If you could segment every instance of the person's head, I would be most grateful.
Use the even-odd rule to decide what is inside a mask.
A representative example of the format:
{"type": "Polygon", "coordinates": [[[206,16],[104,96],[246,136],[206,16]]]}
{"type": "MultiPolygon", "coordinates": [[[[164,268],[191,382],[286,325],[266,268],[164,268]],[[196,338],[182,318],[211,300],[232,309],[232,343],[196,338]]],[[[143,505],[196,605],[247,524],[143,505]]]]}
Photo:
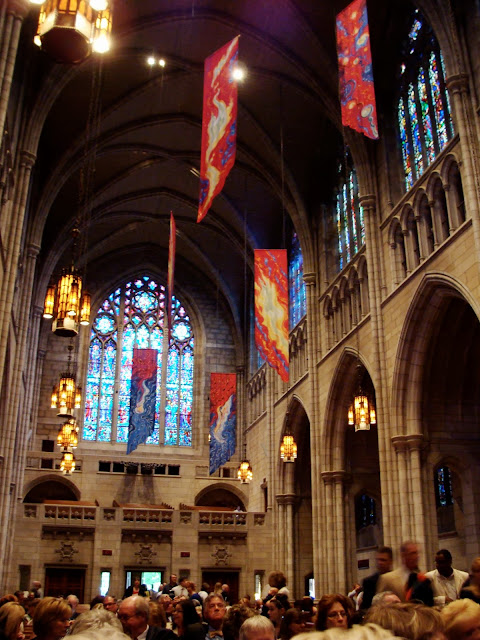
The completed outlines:
{"type": "Polygon", "coordinates": [[[0,635],[6,640],[23,640],[24,636],[23,631],[23,620],[25,612],[22,606],[15,602],[6,602],[0,609],[0,635]]]}
{"type": "Polygon", "coordinates": [[[46,597],[41,599],[35,609],[33,620],[33,630],[35,635],[42,640],[44,639],[51,640],[58,640],[65,635],[70,625],[71,607],[66,601],[52,597],[46,597]]]}
{"type": "Polygon", "coordinates": [[[347,629],[350,625],[350,621],[353,614],[353,606],[350,599],[341,594],[325,594],[319,601],[317,607],[317,614],[316,629],[321,631],[336,627],[347,629]]]}
{"type": "Polygon", "coordinates": [[[322,632],[317,631],[304,633],[298,635],[295,640],[390,640],[396,638],[390,631],[386,630],[375,624],[367,624],[363,625],[356,625],[351,629],[346,630],[337,628],[332,628],[322,632]]]}
{"type": "Polygon", "coordinates": [[[385,604],[391,604],[401,602],[400,598],[392,591],[385,591],[377,593],[373,598],[372,601],[372,606],[376,606],[385,604]]]}
{"type": "Polygon", "coordinates": [[[175,574],[171,574],[169,580],[170,584],[176,584],[177,582],[177,575],[175,574]]]}
{"type": "Polygon", "coordinates": [[[445,630],[448,640],[480,640],[480,605],[468,598],[464,598],[450,603],[442,609],[441,614],[445,627],[445,630]]]}
{"type": "Polygon", "coordinates": [[[294,636],[305,631],[305,623],[302,611],[296,608],[290,608],[285,612],[282,623],[281,635],[282,639],[288,640],[294,636]]]}
{"type": "Polygon", "coordinates": [[[173,601],[171,597],[167,594],[163,594],[158,598],[158,602],[162,605],[164,609],[166,614],[169,615],[172,613],[173,609],[173,601]]]}
{"type": "Polygon", "coordinates": [[[238,640],[240,631],[240,629],[245,621],[252,616],[256,615],[252,609],[244,604],[239,603],[230,607],[226,613],[223,623],[223,628],[222,626],[224,640],[238,640]]]}
{"type": "Polygon", "coordinates": [[[19,590],[14,592],[14,594],[18,601],[18,602],[22,604],[23,603],[25,599],[25,595],[24,591],[19,590]]]}
{"type": "Polygon", "coordinates": [[[140,577],[138,576],[139,575],[135,576],[133,580],[133,584],[134,588],[139,588],[141,583],[140,577]]]}
{"type": "Polygon", "coordinates": [[[278,589],[285,587],[287,583],[286,577],[283,572],[279,571],[274,571],[269,574],[268,580],[268,584],[272,587],[276,587],[278,589]]]}
{"type": "Polygon", "coordinates": [[[122,625],[119,619],[112,613],[104,609],[92,609],[81,614],[75,621],[72,627],[71,635],[75,635],[88,632],[95,630],[102,630],[107,636],[112,630],[116,630],[122,632],[122,625]]]}
{"type": "Polygon", "coordinates": [[[118,605],[116,597],[113,595],[108,595],[104,597],[103,606],[106,610],[111,612],[112,614],[116,614],[118,611],[118,605]]]}
{"type": "Polygon", "coordinates": [[[0,598],[0,607],[9,602],[13,602],[18,603],[18,598],[13,594],[6,594],[0,598]]]}
{"type": "Polygon", "coordinates": [[[229,591],[229,585],[227,584],[222,584],[222,591],[228,593],[229,591]]]}
{"type": "Polygon", "coordinates": [[[376,564],[378,572],[382,574],[391,571],[392,567],[393,559],[393,553],[391,547],[383,546],[378,548],[376,556],[376,564]]]}
{"type": "Polygon", "coordinates": [[[419,555],[419,551],[418,544],[414,541],[407,541],[401,544],[400,551],[401,559],[402,563],[409,571],[413,571],[418,568],[419,555]]]}
{"type": "Polygon", "coordinates": [[[144,632],[147,626],[150,612],[148,603],[146,599],[138,595],[134,595],[123,600],[119,607],[118,614],[117,614],[125,633],[133,638],[136,638],[144,632]]]}
{"type": "Polygon", "coordinates": [[[182,630],[182,633],[178,635],[183,635],[183,631],[188,625],[200,622],[200,619],[197,612],[195,604],[192,600],[188,599],[178,601],[175,605],[172,616],[174,623],[178,629],[182,630]]]}
{"type": "Polygon", "coordinates": [[[434,609],[421,604],[409,603],[402,603],[396,603],[376,606],[372,606],[364,618],[365,621],[377,624],[390,631],[396,635],[411,640],[415,640],[443,632],[444,626],[439,613],[434,609]]]}
{"type": "MultiPolygon", "coordinates": [[[[125,635],[121,629],[121,625],[119,622],[120,628],[119,630],[116,626],[109,626],[98,628],[91,628],[75,634],[75,640],[105,640],[106,637],[109,640],[129,640],[129,637],[125,635]]],[[[77,623],[75,622],[74,629],[77,623]]],[[[105,610],[104,613],[108,613],[105,610]]]]}
{"type": "Polygon", "coordinates": [[[254,615],[248,618],[241,626],[239,634],[239,640],[275,640],[275,630],[271,621],[266,617],[259,615],[254,615]]]}
{"type": "Polygon", "coordinates": [[[267,613],[269,618],[275,627],[279,628],[282,620],[287,608],[283,599],[279,599],[278,595],[268,601],[266,605],[267,607],[267,613]]]}
{"type": "Polygon", "coordinates": [[[99,594],[95,596],[90,603],[90,609],[92,609],[96,607],[96,605],[101,604],[103,607],[104,597],[104,596],[99,594]]]}
{"type": "Polygon", "coordinates": [[[436,568],[441,575],[445,577],[449,577],[453,571],[452,566],[452,556],[450,552],[446,549],[442,549],[436,552],[435,561],[436,568]]]}
{"type": "Polygon", "coordinates": [[[226,603],[222,596],[214,593],[209,595],[204,601],[203,610],[203,617],[209,624],[209,625],[215,629],[219,629],[221,628],[226,611],[226,603]]]}
{"type": "Polygon", "coordinates": [[[480,586],[480,557],[478,557],[473,560],[471,568],[471,575],[472,583],[473,581],[476,585],[480,586]]]}
{"type": "Polygon", "coordinates": [[[149,626],[157,626],[165,629],[167,623],[167,619],[163,605],[159,602],[151,601],[149,603],[149,618],[148,622],[149,626]]]}
{"type": "Polygon", "coordinates": [[[72,613],[74,613],[79,603],[79,600],[77,596],[73,594],[69,594],[66,599],[72,610],[72,613]]]}

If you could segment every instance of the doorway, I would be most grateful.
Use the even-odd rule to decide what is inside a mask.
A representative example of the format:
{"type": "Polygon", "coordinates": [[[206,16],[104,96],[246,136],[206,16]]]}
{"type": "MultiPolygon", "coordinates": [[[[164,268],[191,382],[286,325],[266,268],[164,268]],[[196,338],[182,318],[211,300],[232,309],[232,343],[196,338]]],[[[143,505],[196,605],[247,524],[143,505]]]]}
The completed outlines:
{"type": "Polygon", "coordinates": [[[238,602],[239,598],[239,574],[240,570],[233,571],[207,570],[202,570],[202,583],[208,583],[210,587],[208,591],[209,593],[213,592],[215,584],[219,582],[222,584],[228,584],[230,589],[229,594],[229,600],[230,604],[238,602]]]}
{"type": "Polygon", "coordinates": [[[66,597],[71,594],[76,595],[79,599],[80,603],[84,603],[85,576],[86,568],[72,568],[74,567],[63,568],[47,567],[45,570],[45,596],[62,597],[66,597]]]}

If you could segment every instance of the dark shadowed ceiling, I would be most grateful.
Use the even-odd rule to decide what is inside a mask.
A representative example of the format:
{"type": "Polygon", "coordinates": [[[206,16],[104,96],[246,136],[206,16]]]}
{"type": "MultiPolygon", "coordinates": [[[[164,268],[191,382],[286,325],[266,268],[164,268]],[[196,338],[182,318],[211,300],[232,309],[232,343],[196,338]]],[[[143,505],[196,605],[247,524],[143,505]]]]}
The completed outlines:
{"type": "MultiPolygon", "coordinates": [[[[335,39],[335,13],[349,3],[343,0],[114,0],[113,48],[99,62],[96,56],[75,67],[55,64],[31,44],[38,9],[32,8],[22,33],[24,87],[30,98],[32,117],[31,141],[43,120],[30,199],[31,240],[41,241],[39,269],[40,285],[45,285],[53,269],[63,264],[80,201],[79,190],[86,192],[90,221],[81,259],[86,262],[89,287],[95,292],[99,285],[146,266],[165,274],[167,266],[169,212],[173,211],[177,224],[177,282],[183,287],[190,281],[212,293],[217,291],[237,322],[242,323],[246,276],[250,280],[254,248],[283,248],[290,224],[294,226],[311,260],[317,252],[306,230],[319,227],[322,205],[331,202],[337,158],[342,148],[337,82],[335,39]],[[204,58],[240,33],[239,56],[248,73],[239,90],[236,164],[204,222],[197,225],[204,58]],[[87,125],[98,85],[100,118],[87,125]],[[148,55],[165,58],[166,67],[146,65],[148,55]],[[94,136],[86,145],[85,132],[94,136]]],[[[398,58],[399,30],[412,8],[399,0],[368,0],[378,111],[389,108],[398,58]]]]}

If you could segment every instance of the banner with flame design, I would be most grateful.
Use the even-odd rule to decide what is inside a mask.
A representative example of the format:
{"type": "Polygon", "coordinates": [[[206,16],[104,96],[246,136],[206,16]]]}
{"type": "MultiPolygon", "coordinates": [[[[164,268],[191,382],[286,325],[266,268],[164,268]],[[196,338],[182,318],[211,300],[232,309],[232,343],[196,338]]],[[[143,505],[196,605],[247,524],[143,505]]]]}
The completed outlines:
{"type": "Polygon", "coordinates": [[[176,246],[176,224],[172,211],[170,214],[170,225],[169,246],[168,263],[167,286],[166,316],[168,323],[169,336],[170,337],[175,310],[173,305],[174,285],[175,256],[176,246]]]}
{"type": "Polygon", "coordinates": [[[378,139],[377,119],[368,20],[366,0],[355,0],[336,16],[336,22],[339,86],[342,115],[342,124],[362,133],[371,139],[378,139]]]}
{"type": "Polygon", "coordinates": [[[223,465],[234,455],[236,448],[236,373],[212,373],[210,391],[210,426],[209,430],[210,440],[210,463],[209,470],[210,474],[214,473],[219,467],[223,465]]]}
{"type": "Polygon", "coordinates": [[[157,376],[157,349],[133,349],[130,401],[130,409],[127,454],[135,450],[140,444],[145,443],[148,438],[153,433],[155,421],[156,390],[157,376]]]}
{"type": "Polygon", "coordinates": [[[232,73],[238,57],[238,36],[205,59],[202,131],[200,186],[199,204],[197,222],[201,221],[206,215],[214,199],[221,191],[228,175],[235,162],[236,144],[237,109],[237,85],[232,73]]]}
{"type": "Polygon", "coordinates": [[[255,283],[255,340],[256,346],[262,356],[279,374],[282,379],[287,382],[289,378],[289,362],[288,289],[287,250],[255,250],[255,271],[254,275],[255,283]]]}

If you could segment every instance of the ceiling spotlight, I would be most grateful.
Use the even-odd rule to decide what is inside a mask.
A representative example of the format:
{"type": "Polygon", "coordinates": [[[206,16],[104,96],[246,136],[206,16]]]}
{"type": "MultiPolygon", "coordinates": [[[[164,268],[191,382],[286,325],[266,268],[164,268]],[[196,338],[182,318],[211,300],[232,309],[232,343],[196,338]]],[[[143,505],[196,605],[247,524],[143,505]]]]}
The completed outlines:
{"type": "Polygon", "coordinates": [[[153,66],[155,63],[156,62],[154,57],[153,56],[149,56],[147,59],[147,63],[149,66],[153,66]]]}
{"type": "Polygon", "coordinates": [[[166,61],[162,58],[160,59],[159,60],[159,64],[161,67],[165,67],[166,63],[166,61]]]}
{"type": "Polygon", "coordinates": [[[30,3],[35,5],[39,5],[43,4],[44,0],[30,0],[30,3]]]}
{"type": "Polygon", "coordinates": [[[235,66],[232,72],[232,76],[234,80],[239,81],[241,81],[245,79],[246,73],[245,69],[241,66],[237,65],[238,66],[235,66]]]}

